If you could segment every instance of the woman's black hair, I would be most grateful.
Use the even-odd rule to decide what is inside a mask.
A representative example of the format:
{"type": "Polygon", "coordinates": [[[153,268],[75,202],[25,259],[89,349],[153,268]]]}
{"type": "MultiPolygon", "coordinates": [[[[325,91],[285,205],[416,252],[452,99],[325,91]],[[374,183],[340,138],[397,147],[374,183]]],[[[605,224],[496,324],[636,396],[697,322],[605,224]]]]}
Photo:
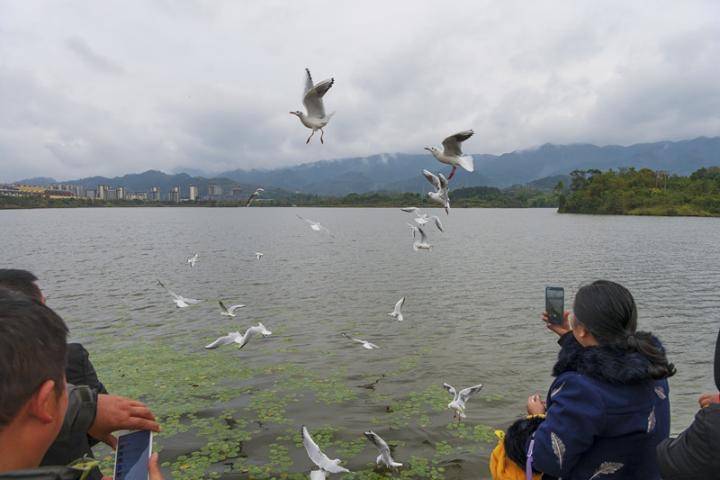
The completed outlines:
{"type": "Polygon", "coordinates": [[[526,464],[527,454],[527,443],[544,419],[543,417],[520,418],[510,426],[507,431],[503,442],[507,457],[519,466],[524,469],[526,464]]]}
{"type": "Polygon", "coordinates": [[[579,289],[575,297],[574,310],[576,320],[590,331],[600,345],[614,346],[639,352],[651,362],[650,373],[653,379],[661,379],[669,377],[675,374],[676,370],[673,364],[668,362],[664,349],[649,332],[637,331],[637,308],[633,297],[629,290],[617,283],[605,280],[598,280],[579,289]]]}

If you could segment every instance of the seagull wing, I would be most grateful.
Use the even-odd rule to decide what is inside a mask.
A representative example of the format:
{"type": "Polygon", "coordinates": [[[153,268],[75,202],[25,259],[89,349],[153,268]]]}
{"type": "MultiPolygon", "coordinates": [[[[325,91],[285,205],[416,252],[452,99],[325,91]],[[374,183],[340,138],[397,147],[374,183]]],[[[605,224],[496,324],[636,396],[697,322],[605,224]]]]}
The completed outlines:
{"type": "Polygon", "coordinates": [[[326,454],[323,453],[318,445],[314,441],[310,435],[306,427],[303,425],[301,429],[303,440],[303,444],[310,460],[323,470],[330,473],[336,473],[347,472],[348,470],[338,465],[329,459],[326,454]]]}
{"type": "Polygon", "coordinates": [[[483,388],[483,384],[479,384],[474,386],[466,388],[460,391],[458,396],[460,400],[464,403],[465,402],[474,394],[478,392],[483,388]]]}
{"type": "Polygon", "coordinates": [[[201,300],[196,299],[181,297],[183,296],[178,296],[178,299],[181,300],[190,305],[198,304],[199,303],[203,301],[201,300]]]}
{"type": "Polygon", "coordinates": [[[177,294],[168,288],[161,282],[158,279],[158,284],[163,287],[174,300],[185,300],[183,297],[177,294]]]}
{"type": "Polygon", "coordinates": [[[431,218],[433,219],[437,228],[442,232],[444,232],[444,230],[441,222],[439,217],[437,216],[432,216],[431,218]]]}
{"type": "Polygon", "coordinates": [[[305,85],[303,93],[303,97],[312,89],[314,85],[312,77],[310,72],[308,68],[305,69],[306,74],[305,85]]]}
{"type": "Polygon", "coordinates": [[[252,202],[258,195],[258,193],[256,192],[252,194],[251,194],[247,201],[246,202],[246,207],[249,207],[252,202]]]}
{"type": "Polygon", "coordinates": [[[316,222],[314,222],[301,216],[296,214],[296,217],[304,221],[310,225],[312,225],[316,222]]]}
{"type": "Polygon", "coordinates": [[[411,230],[413,235],[413,239],[415,239],[417,231],[417,227],[409,223],[407,225],[409,226],[411,230]]]}
{"type": "Polygon", "coordinates": [[[418,209],[418,207],[404,207],[400,209],[403,210],[401,211],[408,213],[416,212],[418,209]]]}
{"type": "Polygon", "coordinates": [[[322,81],[306,92],[303,101],[303,103],[308,112],[308,116],[318,118],[324,118],[326,115],[323,101],[323,97],[332,86],[335,83],[333,78],[322,81]]]}
{"type": "Polygon", "coordinates": [[[387,443],[378,435],[372,431],[364,432],[364,434],[368,439],[378,450],[382,455],[390,455],[390,449],[387,443]]]}
{"type": "Polygon", "coordinates": [[[238,305],[233,305],[231,306],[227,309],[228,313],[233,314],[237,309],[242,308],[247,306],[243,304],[236,304],[238,305]]]}
{"type": "Polygon", "coordinates": [[[214,349],[220,346],[229,344],[234,342],[237,337],[239,336],[239,332],[232,332],[227,335],[220,337],[211,343],[205,346],[206,349],[214,349]]]}
{"type": "Polygon", "coordinates": [[[445,155],[462,156],[461,143],[470,138],[474,133],[473,129],[457,133],[446,138],[442,143],[444,150],[445,155]]]}
{"type": "Polygon", "coordinates": [[[421,227],[416,227],[419,232],[421,236],[420,241],[422,243],[427,243],[428,238],[424,231],[421,227]]]}
{"type": "Polygon", "coordinates": [[[443,383],[443,387],[454,397],[458,394],[457,393],[456,389],[452,386],[446,383],[443,383]]]}
{"type": "Polygon", "coordinates": [[[220,299],[218,302],[218,303],[221,308],[222,312],[225,313],[231,313],[225,305],[220,299]]]}
{"type": "Polygon", "coordinates": [[[379,346],[375,344],[370,342],[364,341],[363,343],[372,349],[378,349],[379,347],[379,346]]]}
{"type": "Polygon", "coordinates": [[[401,314],[401,309],[404,304],[405,300],[405,297],[402,297],[395,305],[393,314],[394,313],[397,314],[401,314]]]}
{"type": "Polygon", "coordinates": [[[439,189],[444,191],[446,196],[447,195],[448,185],[449,183],[445,176],[441,173],[440,172],[438,176],[439,184],[439,189]]]}
{"type": "Polygon", "coordinates": [[[430,171],[424,169],[422,172],[425,177],[436,189],[438,191],[441,187],[440,179],[430,171]]]}

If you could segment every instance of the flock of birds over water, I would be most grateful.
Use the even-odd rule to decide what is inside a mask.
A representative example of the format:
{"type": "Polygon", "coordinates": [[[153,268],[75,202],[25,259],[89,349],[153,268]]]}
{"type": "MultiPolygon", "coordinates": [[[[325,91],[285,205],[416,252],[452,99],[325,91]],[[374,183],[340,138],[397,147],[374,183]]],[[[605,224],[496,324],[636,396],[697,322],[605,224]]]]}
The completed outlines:
{"type": "MultiPolygon", "coordinates": [[[[446,178],[443,173],[433,173],[427,170],[422,171],[423,175],[435,189],[427,193],[429,199],[443,208],[446,214],[450,214],[449,182],[455,174],[458,167],[470,172],[474,171],[473,157],[462,153],[461,144],[474,134],[473,130],[466,130],[447,137],[442,143],[442,149],[435,147],[424,147],[440,162],[453,168],[446,178]]],[[[320,142],[324,144],[324,131],[335,112],[326,115],[323,98],[334,84],[334,77],[314,84],[310,71],[306,68],[306,78],[303,99],[306,112],[294,111],[289,113],[297,116],[303,125],[312,131],[306,141],[307,145],[317,131],[321,131],[320,142]]],[[[310,480],[325,480],[328,474],[351,472],[342,466],[340,459],[330,459],[314,441],[307,427],[303,425],[301,429],[303,444],[309,458],[318,468],[310,472],[310,480]]],[[[413,237],[413,251],[428,251],[433,249],[426,232],[427,225],[431,223],[441,232],[446,232],[438,215],[431,215],[414,206],[400,208],[403,212],[414,214],[413,223],[408,223],[413,237]]],[[[254,336],[266,337],[272,334],[261,322],[246,329],[244,333],[238,331],[230,332],[206,345],[205,349],[216,349],[222,346],[236,344],[238,349],[243,349],[254,336]]],[[[453,411],[453,420],[460,421],[466,417],[466,402],[484,386],[480,384],[459,390],[444,382],[443,386],[452,397],[447,407],[453,411]]],[[[365,437],[376,447],[379,453],[375,463],[393,470],[401,468],[403,464],[395,461],[388,443],[376,433],[371,430],[364,433],[365,437]]],[[[171,290],[158,279],[157,284],[166,290],[177,308],[188,308],[203,301],[185,297],[171,290]]],[[[235,318],[238,310],[247,306],[243,304],[226,305],[222,300],[218,300],[221,315],[235,318]]],[[[366,340],[341,333],[343,337],[367,350],[379,349],[378,345],[366,340]]],[[[334,236],[329,229],[317,222],[297,215],[298,219],[305,221],[312,231],[334,236]]],[[[389,316],[400,322],[404,321],[402,310],[405,303],[405,296],[398,300],[389,316]]],[[[245,202],[248,208],[265,190],[258,187],[245,202]]],[[[193,269],[199,260],[197,252],[185,260],[193,269]]],[[[261,252],[254,252],[259,262],[265,255],[261,252]]]]}

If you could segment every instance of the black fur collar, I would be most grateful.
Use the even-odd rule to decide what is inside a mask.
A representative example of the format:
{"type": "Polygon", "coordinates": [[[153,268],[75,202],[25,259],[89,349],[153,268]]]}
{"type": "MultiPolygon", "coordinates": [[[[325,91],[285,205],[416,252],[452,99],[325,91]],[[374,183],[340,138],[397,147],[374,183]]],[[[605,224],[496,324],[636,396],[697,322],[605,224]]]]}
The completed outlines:
{"type": "MultiPolygon", "coordinates": [[[[574,371],[611,384],[636,384],[652,380],[650,369],[651,363],[643,354],[633,351],[628,351],[619,347],[608,346],[584,347],[577,342],[573,335],[569,332],[561,341],[562,348],[558,355],[558,360],[553,369],[553,377],[568,371],[574,371]]],[[[660,340],[653,336],[654,341],[661,346],[660,340]]]]}

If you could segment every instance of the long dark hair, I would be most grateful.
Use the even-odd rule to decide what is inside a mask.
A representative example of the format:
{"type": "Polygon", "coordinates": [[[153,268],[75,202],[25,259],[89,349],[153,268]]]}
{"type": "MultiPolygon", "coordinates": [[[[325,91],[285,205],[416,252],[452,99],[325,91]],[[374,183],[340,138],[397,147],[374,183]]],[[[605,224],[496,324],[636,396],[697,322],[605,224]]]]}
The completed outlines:
{"type": "Polygon", "coordinates": [[[650,332],[637,331],[637,308],[633,297],[629,290],[617,283],[605,280],[598,280],[579,289],[575,297],[574,308],[576,320],[590,331],[600,345],[617,347],[631,351],[637,351],[650,361],[650,375],[655,379],[661,379],[669,377],[675,374],[676,370],[673,364],[668,362],[664,349],[654,338],[650,332]]]}

